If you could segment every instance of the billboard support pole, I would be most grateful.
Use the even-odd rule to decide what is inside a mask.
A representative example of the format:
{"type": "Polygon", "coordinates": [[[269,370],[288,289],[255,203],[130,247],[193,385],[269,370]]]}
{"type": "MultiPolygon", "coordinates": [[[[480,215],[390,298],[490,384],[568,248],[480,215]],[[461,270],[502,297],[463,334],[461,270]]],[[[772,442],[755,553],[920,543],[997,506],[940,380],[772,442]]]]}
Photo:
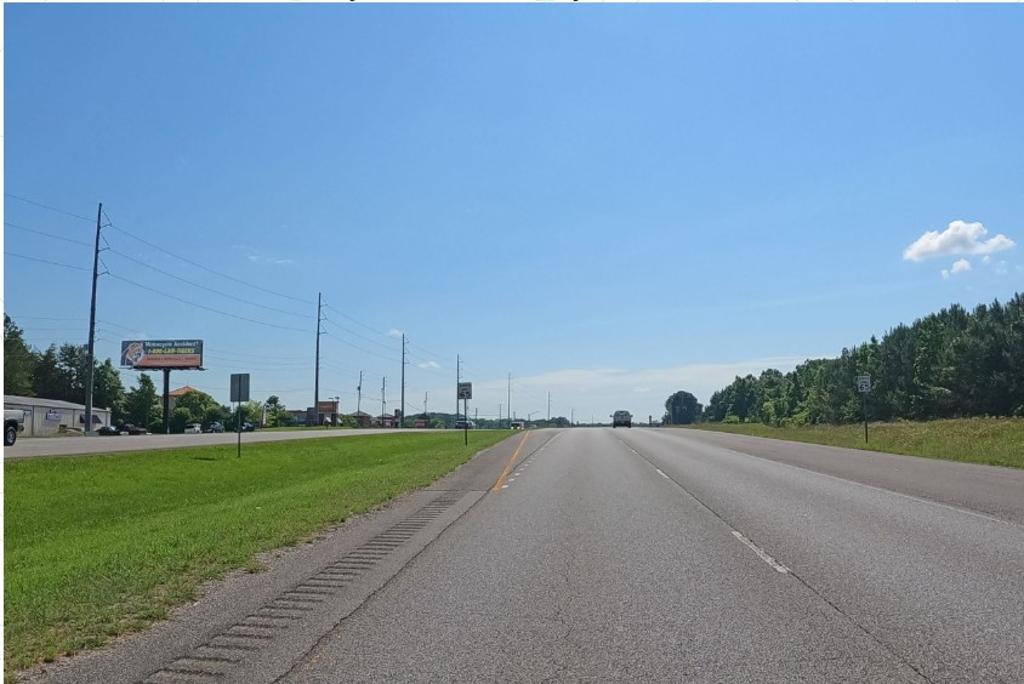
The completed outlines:
{"type": "Polygon", "coordinates": [[[94,432],[92,423],[95,362],[94,358],[96,301],[98,274],[98,266],[99,244],[101,231],[102,203],[98,204],[93,266],[88,343],[88,373],[87,386],[85,394],[85,424],[84,431],[86,435],[90,435],[94,432]]]}
{"type": "Polygon", "coordinates": [[[169,434],[170,409],[169,392],[169,380],[171,369],[169,368],[163,368],[163,419],[165,434],[169,434]]]}

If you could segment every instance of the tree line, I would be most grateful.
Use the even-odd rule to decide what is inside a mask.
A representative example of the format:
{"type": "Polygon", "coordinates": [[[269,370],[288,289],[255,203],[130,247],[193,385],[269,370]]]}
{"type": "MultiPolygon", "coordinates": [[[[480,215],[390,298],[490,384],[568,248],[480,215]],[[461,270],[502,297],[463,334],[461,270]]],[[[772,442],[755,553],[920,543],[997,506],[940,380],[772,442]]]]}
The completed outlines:
{"type": "MultiPolygon", "coordinates": [[[[53,345],[42,351],[30,347],[25,341],[23,331],[6,313],[4,319],[4,380],[6,394],[62,400],[84,405],[88,378],[87,346],[68,343],[53,345]]],[[[111,409],[111,420],[114,425],[130,424],[156,432],[163,432],[163,413],[162,398],[150,376],[145,373],[139,375],[136,386],[126,390],[111,359],[101,362],[94,360],[94,382],[93,399],[95,407],[111,409]]],[[[220,404],[209,394],[196,390],[179,397],[170,417],[171,432],[182,432],[188,424],[198,423],[207,426],[216,420],[230,429],[237,425],[239,410],[220,404]]],[[[291,424],[291,417],[277,396],[270,396],[266,402],[253,401],[241,404],[241,420],[259,424],[265,410],[267,427],[291,424]]]]}
{"type": "Polygon", "coordinates": [[[970,311],[956,304],[906,325],[901,324],[885,333],[880,341],[873,335],[868,342],[843,350],[838,357],[807,360],[788,373],[769,368],[757,376],[736,377],[730,385],[714,393],[703,412],[703,420],[731,422],[760,422],[771,425],[857,422],[861,417],[863,398],[870,420],[912,420],[980,416],[1024,416],[1024,295],[1016,293],[1005,303],[982,304],[970,311]],[[871,375],[872,389],[864,398],[857,391],[856,380],[859,375],[871,375]]]}

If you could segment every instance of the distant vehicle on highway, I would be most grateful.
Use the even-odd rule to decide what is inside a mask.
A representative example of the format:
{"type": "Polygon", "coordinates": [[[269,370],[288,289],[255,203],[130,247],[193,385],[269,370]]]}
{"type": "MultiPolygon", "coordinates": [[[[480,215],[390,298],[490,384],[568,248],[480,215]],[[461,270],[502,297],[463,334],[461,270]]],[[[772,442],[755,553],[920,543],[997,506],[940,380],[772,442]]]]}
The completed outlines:
{"type": "Polygon", "coordinates": [[[15,444],[19,432],[24,430],[24,413],[20,410],[4,410],[5,423],[4,446],[11,446],[15,444]]]}
{"type": "Polygon", "coordinates": [[[119,428],[112,426],[108,425],[104,425],[97,429],[97,434],[103,436],[118,436],[122,434],[119,428]]]}
{"type": "Polygon", "coordinates": [[[612,424],[613,428],[623,426],[631,429],[632,416],[627,410],[617,410],[612,416],[612,424]]]}
{"type": "Polygon", "coordinates": [[[256,427],[253,423],[249,422],[243,422],[241,430],[244,432],[251,432],[255,431],[256,427]]]}
{"type": "Polygon", "coordinates": [[[516,430],[520,430],[525,429],[526,426],[525,421],[515,420],[510,423],[510,429],[516,430]]]}
{"type": "Polygon", "coordinates": [[[223,424],[219,421],[215,421],[210,423],[204,432],[211,433],[223,433],[225,430],[223,424]]]}
{"type": "Polygon", "coordinates": [[[455,429],[475,429],[475,423],[470,420],[459,420],[455,422],[455,429]]]}
{"type": "Polygon", "coordinates": [[[202,432],[202,428],[201,424],[197,423],[193,423],[186,426],[183,433],[190,434],[199,434],[202,432]]]}

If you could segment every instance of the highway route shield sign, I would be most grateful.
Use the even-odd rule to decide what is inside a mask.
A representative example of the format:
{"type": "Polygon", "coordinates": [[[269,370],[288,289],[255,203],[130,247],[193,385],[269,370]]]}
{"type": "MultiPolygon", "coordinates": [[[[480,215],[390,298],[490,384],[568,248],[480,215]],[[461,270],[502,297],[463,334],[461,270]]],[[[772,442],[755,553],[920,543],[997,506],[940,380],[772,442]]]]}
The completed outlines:
{"type": "Polygon", "coordinates": [[[862,375],[857,377],[857,388],[859,393],[865,394],[871,391],[871,375],[862,375]]]}

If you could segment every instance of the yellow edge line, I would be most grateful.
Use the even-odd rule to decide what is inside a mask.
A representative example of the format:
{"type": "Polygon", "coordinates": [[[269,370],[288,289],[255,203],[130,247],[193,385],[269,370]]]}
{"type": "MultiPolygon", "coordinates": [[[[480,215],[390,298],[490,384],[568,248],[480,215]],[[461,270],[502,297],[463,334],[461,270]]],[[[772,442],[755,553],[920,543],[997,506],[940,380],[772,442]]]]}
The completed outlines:
{"type": "Polygon", "coordinates": [[[490,491],[494,492],[499,492],[504,484],[514,465],[529,435],[529,432],[525,432],[519,444],[509,460],[506,466],[490,491]]]}

